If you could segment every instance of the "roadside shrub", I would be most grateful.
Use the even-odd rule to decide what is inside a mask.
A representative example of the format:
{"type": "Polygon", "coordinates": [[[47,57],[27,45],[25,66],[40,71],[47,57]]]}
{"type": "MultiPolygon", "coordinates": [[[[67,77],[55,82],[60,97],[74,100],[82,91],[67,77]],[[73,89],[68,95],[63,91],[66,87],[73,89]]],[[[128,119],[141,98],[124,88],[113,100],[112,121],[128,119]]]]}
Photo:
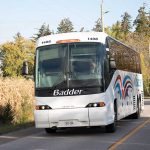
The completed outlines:
{"type": "Polygon", "coordinates": [[[10,124],[13,120],[14,116],[14,114],[12,110],[12,105],[11,107],[10,103],[7,103],[5,107],[1,107],[1,110],[2,114],[0,115],[1,121],[2,123],[6,123],[10,124]]]}
{"type": "Polygon", "coordinates": [[[34,84],[32,80],[27,80],[23,78],[0,78],[0,117],[2,122],[10,122],[14,124],[26,123],[27,122],[33,121],[33,112],[34,94],[34,84]]]}

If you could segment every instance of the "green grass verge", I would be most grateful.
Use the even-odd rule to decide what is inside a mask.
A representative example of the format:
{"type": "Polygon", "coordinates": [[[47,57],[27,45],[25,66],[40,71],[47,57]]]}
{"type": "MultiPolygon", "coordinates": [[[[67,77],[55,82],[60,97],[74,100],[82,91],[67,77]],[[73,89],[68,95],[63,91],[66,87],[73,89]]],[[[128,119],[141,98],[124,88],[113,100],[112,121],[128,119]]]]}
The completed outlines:
{"type": "Polygon", "coordinates": [[[28,122],[30,123],[16,124],[17,125],[9,124],[0,124],[0,135],[14,131],[16,131],[22,129],[23,129],[34,126],[34,122],[28,122]]]}

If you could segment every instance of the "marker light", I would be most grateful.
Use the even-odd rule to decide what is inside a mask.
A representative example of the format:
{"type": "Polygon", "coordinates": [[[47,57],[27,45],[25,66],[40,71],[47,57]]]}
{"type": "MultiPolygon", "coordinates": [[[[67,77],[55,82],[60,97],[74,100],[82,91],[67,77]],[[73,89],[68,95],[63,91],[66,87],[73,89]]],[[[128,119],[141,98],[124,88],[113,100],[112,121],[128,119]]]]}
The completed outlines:
{"type": "Polygon", "coordinates": [[[38,105],[34,108],[37,110],[45,110],[52,109],[50,106],[46,105],[38,105]]]}
{"type": "Polygon", "coordinates": [[[85,107],[104,107],[105,105],[105,103],[103,102],[96,102],[94,103],[90,103],[85,107]]]}
{"type": "Polygon", "coordinates": [[[99,107],[104,107],[105,105],[105,103],[103,102],[99,102],[99,107]]]}
{"type": "Polygon", "coordinates": [[[80,42],[80,40],[78,39],[67,39],[65,40],[59,40],[55,43],[59,44],[63,43],[67,43],[80,42]]]}

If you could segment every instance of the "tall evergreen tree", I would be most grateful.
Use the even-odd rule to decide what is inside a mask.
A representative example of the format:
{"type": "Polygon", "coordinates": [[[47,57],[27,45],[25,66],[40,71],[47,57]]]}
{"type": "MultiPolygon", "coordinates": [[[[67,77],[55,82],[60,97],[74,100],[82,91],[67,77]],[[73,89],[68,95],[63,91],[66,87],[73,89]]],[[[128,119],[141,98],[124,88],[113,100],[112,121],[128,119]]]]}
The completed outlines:
{"type": "Polygon", "coordinates": [[[50,31],[49,25],[45,25],[45,23],[38,29],[38,33],[34,34],[35,36],[33,38],[35,41],[39,38],[43,36],[50,35],[52,34],[51,29],[50,31]]]}
{"type": "Polygon", "coordinates": [[[132,27],[131,24],[131,17],[126,11],[122,16],[121,14],[122,19],[121,24],[121,32],[123,33],[125,40],[128,34],[129,34],[132,27]]]}
{"type": "Polygon", "coordinates": [[[122,40],[122,36],[123,36],[121,32],[121,23],[122,22],[118,21],[116,23],[112,25],[111,30],[111,36],[119,40],[122,40]]]}
{"type": "Polygon", "coordinates": [[[145,35],[150,35],[150,18],[149,13],[146,12],[145,7],[145,6],[141,7],[140,8],[138,11],[138,14],[134,22],[135,30],[135,32],[145,35]]]}
{"type": "Polygon", "coordinates": [[[73,32],[74,28],[72,23],[69,18],[66,18],[62,19],[57,28],[57,32],[60,33],[62,33],[73,32]]]}
{"type": "Polygon", "coordinates": [[[100,17],[95,23],[95,25],[93,29],[92,30],[96,32],[102,32],[102,25],[100,17]]]}

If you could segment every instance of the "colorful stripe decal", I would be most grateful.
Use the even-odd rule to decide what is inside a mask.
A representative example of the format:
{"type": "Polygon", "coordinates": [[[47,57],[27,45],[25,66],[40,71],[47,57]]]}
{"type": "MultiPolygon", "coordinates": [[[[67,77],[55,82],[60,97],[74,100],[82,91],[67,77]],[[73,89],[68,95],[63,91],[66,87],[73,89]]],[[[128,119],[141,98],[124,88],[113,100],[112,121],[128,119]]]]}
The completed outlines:
{"type": "Polygon", "coordinates": [[[123,80],[123,82],[121,77],[122,76],[118,75],[115,81],[114,88],[115,92],[117,90],[120,96],[120,98],[125,99],[128,95],[128,90],[129,88],[133,89],[133,86],[132,81],[130,77],[131,76],[126,75],[123,80]]]}

